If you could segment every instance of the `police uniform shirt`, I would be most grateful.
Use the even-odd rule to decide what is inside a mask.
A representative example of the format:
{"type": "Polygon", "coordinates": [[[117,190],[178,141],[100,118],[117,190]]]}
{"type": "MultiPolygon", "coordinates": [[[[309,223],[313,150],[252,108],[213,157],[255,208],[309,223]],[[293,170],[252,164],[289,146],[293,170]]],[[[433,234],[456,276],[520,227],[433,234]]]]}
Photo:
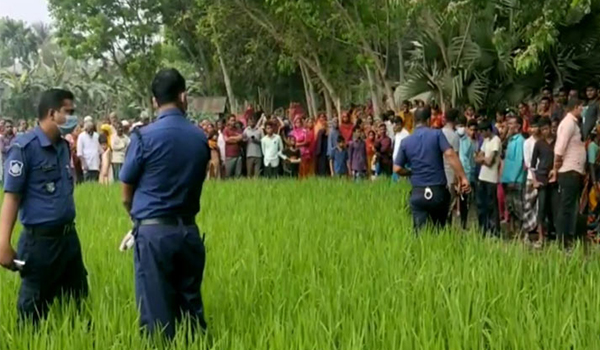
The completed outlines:
{"type": "Polygon", "coordinates": [[[20,221],[24,226],[45,225],[62,225],[70,223],[75,219],[75,206],[73,196],[74,185],[70,163],[70,154],[68,142],[62,138],[54,145],[39,126],[32,131],[17,137],[8,152],[5,163],[4,186],[4,191],[8,193],[15,193],[21,195],[20,210],[20,221]]]}
{"type": "Polygon", "coordinates": [[[160,113],[155,122],[139,129],[139,131],[130,135],[130,143],[120,175],[120,181],[135,187],[131,215],[135,220],[170,217],[193,218],[200,210],[200,197],[210,158],[210,151],[207,139],[201,129],[190,123],[179,109],[170,109],[160,113]]]}
{"type": "Polygon", "coordinates": [[[410,179],[413,187],[445,186],[447,183],[444,167],[444,160],[443,153],[451,147],[446,138],[441,130],[420,126],[415,129],[413,134],[402,141],[400,151],[398,156],[395,160],[395,165],[406,169],[410,163],[411,175],[410,179]]]}

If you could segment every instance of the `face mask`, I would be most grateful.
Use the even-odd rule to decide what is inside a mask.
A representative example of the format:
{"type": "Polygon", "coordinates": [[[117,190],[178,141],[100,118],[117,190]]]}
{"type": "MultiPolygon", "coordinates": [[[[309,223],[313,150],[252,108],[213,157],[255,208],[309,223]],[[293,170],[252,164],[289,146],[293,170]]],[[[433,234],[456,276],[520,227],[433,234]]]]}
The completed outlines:
{"type": "Polygon", "coordinates": [[[465,135],[465,127],[458,127],[456,130],[457,134],[461,137],[465,135]]]}
{"type": "Polygon", "coordinates": [[[68,115],[66,118],[66,122],[63,124],[59,125],[57,124],[58,127],[60,132],[62,136],[72,133],[75,128],[77,127],[78,123],[78,117],[74,115],[68,115]]]}

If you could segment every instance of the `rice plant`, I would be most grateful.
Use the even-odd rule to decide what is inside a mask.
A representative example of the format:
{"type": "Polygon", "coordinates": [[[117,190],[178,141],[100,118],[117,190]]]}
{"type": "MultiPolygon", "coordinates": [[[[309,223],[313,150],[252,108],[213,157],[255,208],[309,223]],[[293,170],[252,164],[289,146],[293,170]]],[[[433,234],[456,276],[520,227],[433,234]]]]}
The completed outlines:
{"type": "Polygon", "coordinates": [[[6,271],[0,272],[0,349],[236,349],[591,349],[600,347],[600,299],[597,287],[600,276],[600,267],[595,250],[586,256],[579,249],[569,256],[553,246],[541,251],[533,251],[519,244],[483,238],[476,233],[450,228],[440,233],[428,232],[415,237],[406,200],[409,186],[384,182],[355,184],[347,181],[241,181],[232,182],[209,182],[205,187],[198,224],[206,234],[207,262],[202,290],[209,324],[207,334],[189,338],[186,324],[181,324],[176,340],[165,344],[140,337],[134,295],[133,260],[132,252],[120,253],[117,248],[123,235],[131,228],[130,220],[120,205],[119,188],[84,185],[76,189],[77,222],[90,282],[90,296],[79,311],[70,302],[53,305],[49,318],[35,330],[30,326],[18,327],[16,320],[16,302],[19,280],[17,275],[6,271]]]}

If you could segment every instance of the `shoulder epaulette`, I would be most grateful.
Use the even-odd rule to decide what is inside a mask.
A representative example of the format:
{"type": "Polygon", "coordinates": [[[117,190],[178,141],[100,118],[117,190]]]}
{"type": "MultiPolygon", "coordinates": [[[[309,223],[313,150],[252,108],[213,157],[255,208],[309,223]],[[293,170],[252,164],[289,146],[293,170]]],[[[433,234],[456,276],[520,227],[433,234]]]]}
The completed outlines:
{"type": "Polygon", "coordinates": [[[37,137],[32,131],[31,131],[16,137],[15,139],[10,146],[11,147],[25,148],[27,145],[37,137]]]}

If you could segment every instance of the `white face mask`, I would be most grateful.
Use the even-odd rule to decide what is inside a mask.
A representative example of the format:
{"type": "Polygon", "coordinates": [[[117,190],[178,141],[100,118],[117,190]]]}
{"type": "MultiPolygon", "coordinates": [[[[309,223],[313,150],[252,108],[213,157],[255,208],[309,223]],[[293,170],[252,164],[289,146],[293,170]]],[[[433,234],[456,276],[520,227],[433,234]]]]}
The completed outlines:
{"type": "Polygon", "coordinates": [[[457,134],[461,137],[465,135],[465,127],[458,127],[456,130],[457,134]]]}

